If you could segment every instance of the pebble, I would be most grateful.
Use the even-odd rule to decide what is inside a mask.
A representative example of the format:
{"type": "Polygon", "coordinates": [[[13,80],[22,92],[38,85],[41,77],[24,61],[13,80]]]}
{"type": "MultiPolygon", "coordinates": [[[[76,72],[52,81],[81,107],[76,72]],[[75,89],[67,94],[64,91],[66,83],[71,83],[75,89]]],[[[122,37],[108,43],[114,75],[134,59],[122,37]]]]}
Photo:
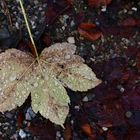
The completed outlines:
{"type": "Polygon", "coordinates": [[[70,23],[70,25],[71,27],[75,26],[75,22],[72,20],[70,23]]]}
{"type": "Polygon", "coordinates": [[[121,91],[123,93],[125,90],[122,86],[120,89],[120,93],[121,91]]]}
{"type": "Polygon", "coordinates": [[[137,11],[137,8],[135,7],[130,8],[134,11],[137,11]]]}
{"type": "Polygon", "coordinates": [[[12,140],[18,140],[18,136],[19,135],[15,134],[9,138],[12,140]]]}
{"type": "Polygon", "coordinates": [[[82,101],[85,102],[91,101],[95,98],[95,94],[90,94],[86,96],[85,96],[82,101]]]}
{"type": "Polygon", "coordinates": [[[125,90],[124,87],[122,85],[118,85],[117,87],[120,91],[122,94],[125,90]]]}
{"type": "Polygon", "coordinates": [[[65,26],[62,26],[62,30],[65,30],[65,26]]]}
{"type": "Polygon", "coordinates": [[[73,37],[68,37],[67,39],[68,43],[75,44],[75,38],[73,37]]]}
{"type": "MultiPolygon", "coordinates": [[[[45,26],[40,26],[45,24],[45,14],[48,7],[47,6],[46,1],[38,1],[40,0],[29,1],[25,0],[24,2],[23,0],[25,10],[27,14],[28,18],[28,21],[31,29],[33,33],[33,37],[37,38],[40,35],[34,33],[37,32],[37,31],[41,33],[44,29],[43,27],[45,26]],[[38,18],[33,18],[36,17],[38,18]]],[[[8,10],[9,8],[11,18],[14,31],[22,29],[23,37],[27,38],[28,37],[27,30],[23,16],[22,12],[20,7],[19,0],[11,1],[5,0],[7,4],[8,10]]],[[[5,19],[1,19],[0,17],[0,25],[5,25],[5,22],[7,22],[7,17],[6,17],[3,12],[2,14],[4,18],[5,19]]],[[[0,35],[4,36],[6,35],[2,33],[0,33],[0,35]]],[[[3,9],[1,11],[1,3],[0,6],[0,13],[3,9]]],[[[3,32],[6,33],[6,32],[7,31],[3,32]]],[[[12,33],[11,30],[10,33],[12,33]]],[[[8,34],[8,33],[6,34],[7,36],[8,34]]]]}
{"type": "Polygon", "coordinates": [[[106,131],[109,129],[106,127],[102,127],[103,130],[106,131]]]}
{"type": "Polygon", "coordinates": [[[73,107],[77,110],[78,110],[81,108],[77,105],[73,107]]]}
{"type": "Polygon", "coordinates": [[[106,8],[108,8],[106,6],[102,6],[102,7],[101,11],[104,12],[106,12],[106,8]]]}
{"type": "Polygon", "coordinates": [[[27,110],[26,114],[25,115],[26,120],[30,121],[31,119],[35,117],[36,114],[34,113],[31,107],[30,106],[27,110]]]}
{"type": "Polygon", "coordinates": [[[26,133],[21,129],[20,128],[19,135],[21,138],[25,138],[26,137],[26,133]]]}
{"type": "Polygon", "coordinates": [[[128,111],[125,113],[125,115],[128,119],[129,118],[133,115],[132,112],[128,111]]]}
{"type": "Polygon", "coordinates": [[[88,98],[89,97],[85,96],[82,101],[84,102],[88,102],[88,98]]]}
{"type": "Polygon", "coordinates": [[[94,44],[91,45],[91,46],[93,50],[96,50],[96,48],[94,44]]]}
{"type": "Polygon", "coordinates": [[[5,115],[7,118],[12,119],[13,115],[12,113],[8,112],[6,112],[5,115]]]}
{"type": "Polygon", "coordinates": [[[56,134],[57,137],[61,137],[61,135],[60,131],[57,131],[56,134]]]}

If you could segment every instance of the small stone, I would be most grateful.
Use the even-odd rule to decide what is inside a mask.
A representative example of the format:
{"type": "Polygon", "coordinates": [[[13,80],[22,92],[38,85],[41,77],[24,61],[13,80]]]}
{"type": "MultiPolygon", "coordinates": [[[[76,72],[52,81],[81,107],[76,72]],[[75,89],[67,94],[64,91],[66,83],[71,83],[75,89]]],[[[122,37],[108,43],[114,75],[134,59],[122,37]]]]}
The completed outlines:
{"type": "Polygon", "coordinates": [[[75,40],[74,37],[68,37],[67,39],[68,43],[75,44],[75,40]]]}
{"type": "Polygon", "coordinates": [[[62,30],[65,30],[65,26],[62,26],[62,30]]]}
{"type": "Polygon", "coordinates": [[[102,6],[102,7],[101,11],[104,12],[106,12],[106,8],[108,8],[106,6],[102,6]]]}
{"type": "Polygon", "coordinates": [[[134,11],[137,11],[137,8],[135,7],[130,8],[134,11]]]}
{"type": "Polygon", "coordinates": [[[124,87],[122,85],[118,85],[117,87],[120,91],[122,94],[125,90],[124,87]]]}
{"type": "Polygon", "coordinates": [[[9,112],[7,112],[6,111],[5,116],[10,119],[13,117],[13,114],[9,112]]]}
{"type": "Polygon", "coordinates": [[[18,136],[19,135],[15,134],[11,136],[10,139],[15,140],[19,139],[18,138],[18,136]]]}
{"type": "Polygon", "coordinates": [[[71,120],[71,124],[73,125],[74,124],[74,120],[71,120]]]}
{"type": "Polygon", "coordinates": [[[38,0],[34,0],[34,4],[37,5],[39,3],[38,0]]]}
{"type": "Polygon", "coordinates": [[[21,129],[20,128],[19,135],[21,138],[25,138],[26,137],[26,133],[21,129]]]}
{"type": "Polygon", "coordinates": [[[96,49],[94,44],[91,45],[91,46],[94,51],[96,49]]]}
{"type": "Polygon", "coordinates": [[[19,28],[19,23],[17,22],[16,21],[15,25],[18,30],[19,28]]]}
{"type": "Polygon", "coordinates": [[[60,131],[57,131],[56,134],[57,137],[61,137],[61,135],[60,131]]]}
{"type": "Polygon", "coordinates": [[[88,102],[88,98],[89,97],[85,96],[82,101],[84,102],[88,102]]]}
{"type": "Polygon", "coordinates": [[[72,20],[70,24],[71,27],[75,26],[75,22],[72,20]]]}
{"type": "Polygon", "coordinates": [[[132,116],[132,112],[128,111],[125,113],[125,115],[128,119],[129,118],[132,116]]]}
{"type": "Polygon", "coordinates": [[[77,110],[78,110],[81,108],[77,105],[73,107],[77,110]]]}
{"type": "Polygon", "coordinates": [[[30,121],[31,119],[35,117],[35,113],[33,111],[31,107],[29,107],[25,115],[26,120],[30,121]]]}
{"type": "Polygon", "coordinates": [[[109,129],[106,127],[102,127],[103,130],[106,131],[109,129]]]}

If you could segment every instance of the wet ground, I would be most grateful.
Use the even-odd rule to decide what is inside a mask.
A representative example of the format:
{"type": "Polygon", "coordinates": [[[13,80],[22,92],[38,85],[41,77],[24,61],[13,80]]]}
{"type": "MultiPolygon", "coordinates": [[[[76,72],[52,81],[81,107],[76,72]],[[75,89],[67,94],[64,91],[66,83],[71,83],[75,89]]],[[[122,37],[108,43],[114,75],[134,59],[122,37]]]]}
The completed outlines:
{"type": "MultiPolygon", "coordinates": [[[[14,110],[0,114],[0,140],[64,140],[139,140],[140,136],[140,55],[140,2],[136,0],[135,1],[123,0],[125,1],[117,0],[108,1],[100,0],[99,1],[93,0],[30,0],[24,0],[24,4],[35,41],[39,53],[45,48],[56,42],[65,42],[74,43],[77,47],[77,54],[83,57],[86,63],[91,67],[98,77],[103,81],[99,86],[84,93],[76,93],[68,89],[67,90],[71,100],[70,111],[65,122],[65,129],[52,123],[44,118],[39,114],[35,114],[30,107],[31,98],[29,97],[23,106],[19,107],[14,110]]],[[[16,48],[25,51],[31,51],[32,46],[30,42],[26,27],[23,18],[18,1],[0,0],[0,50],[1,52],[9,48],[16,48]]]]}

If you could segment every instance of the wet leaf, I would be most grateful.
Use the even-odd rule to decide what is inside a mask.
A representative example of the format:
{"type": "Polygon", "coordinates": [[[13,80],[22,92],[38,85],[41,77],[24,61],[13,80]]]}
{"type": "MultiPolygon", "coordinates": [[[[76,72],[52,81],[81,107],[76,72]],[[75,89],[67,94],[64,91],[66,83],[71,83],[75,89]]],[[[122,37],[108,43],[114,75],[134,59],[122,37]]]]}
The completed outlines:
{"type": "Polygon", "coordinates": [[[78,31],[81,36],[91,41],[94,41],[98,39],[102,36],[102,32],[98,29],[97,28],[95,24],[87,23],[81,23],[78,28],[78,31]]]}
{"type": "Polygon", "coordinates": [[[31,92],[32,106],[35,113],[40,112],[41,115],[55,123],[63,126],[66,117],[69,111],[68,105],[70,101],[64,86],[69,88],[75,91],[86,91],[91,88],[93,88],[98,85],[101,81],[97,79],[95,75],[89,67],[85,64],[83,64],[84,60],[78,55],[74,55],[77,46],[71,44],[65,43],[58,43],[44,49],[40,56],[39,62],[37,63],[31,54],[27,53],[14,49],[10,49],[5,52],[0,54],[0,111],[5,112],[3,111],[9,110],[22,105],[31,92]]]}
{"type": "Polygon", "coordinates": [[[139,72],[140,72],[140,52],[139,52],[136,57],[136,65],[139,72]]]}
{"type": "Polygon", "coordinates": [[[72,129],[70,125],[68,124],[66,124],[64,132],[64,136],[65,140],[71,140],[72,138],[72,129]]]}
{"type": "Polygon", "coordinates": [[[94,131],[89,124],[83,124],[81,127],[82,131],[91,139],[94,140],[96,136],[94,133],[96,133],[94,131]]]}
{"type": "Polygon", "coordinates": [[[127,26],[125,27],[130,26],[140,26],[140,20],[136,19],[132,17],[131,17],[124,19],[121,23],[120,25],[123,26],[127,26]]]}
{"type": "Polygon", "coordinates": [[[49,121],[45,122],[47,121],[38,120],[40,119],[36,119],[32,121],[28,126],[28,128],[30,132],[31,133],[35,136],[39,137],[39,139],[43,140],[47,140],[45,139],[50,140],[54,140],[56,137],[56,131],[54,125],[54,124],[49,121]]]}
{"type": "MultiPolygon", "coordinates": [[[[73,0],[61,0],[57,1],[47,0],[46,1],[48,5],[48,8],[46,12],[46,24],[49,25],[50,25],[54,24],[55,20],[62,14],[69,10],[71,13],[72,3],[73,5],[73,0]]],[[[49,29],[50,26],[48,26],[49,29]]]]}
{"type": "Polygon", "coordinates": [[[112,0],[88,0],[88,2],[89,6],[94,7],[106,6],[106,5],[110,4],[112,0]]]}

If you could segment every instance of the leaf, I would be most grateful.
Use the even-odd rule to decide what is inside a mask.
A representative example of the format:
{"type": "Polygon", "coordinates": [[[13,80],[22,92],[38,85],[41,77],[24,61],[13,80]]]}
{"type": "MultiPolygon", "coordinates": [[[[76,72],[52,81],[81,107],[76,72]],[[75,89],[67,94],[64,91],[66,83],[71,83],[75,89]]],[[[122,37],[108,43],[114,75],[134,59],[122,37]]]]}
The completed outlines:
{"type": "Polygon", "coordinates": [[[136,65],[139,73],[140,71],[140,52],[138,52],[138,54],[136,56],[136,65]]]}
{"type": "Polygon", "coordinates": [[[65,73],[61,73],[59,77],[59,78],[62,82],[64,86],[66,86],[71,89],[75,91],[87,91],[87,89],[90,89],[96,86],[101,82],[95,78],[95,74],[91,72],[93,71],[86,65],[84,64],[80,64],[82,65],[78,65],[70,68],[67,68],[67,72],[66,70],[65,73]]]}
{"type": "Polygon", "coordinates": [[[102,36],[102,32],[98,29],[97,28],[95,24],[87,23],[81,23],[78,28],[78,31],[81,36],[91,41],[94,41],[98,39],[102,36]]]}
{"type": "Polygon", "coordinates": [[[93,88],[98,85],[101,81],[97,79],[95,75],[89,67],[85,64],[83,64],[84,60],[79,56],[74,54],[76,50],[76,46],[71,44],[65,43],[58,43],[44,49],[40,56],[39,63],[37,63],[33,57],[29,54],[15,49],[10,49],[5,52],[0,54],[0,111],[4,112],[4,111],[13,109],[18,106],[21,106],[29,95],[31,92],[32,106],[35,113],[40,112],[42,116],[49,119],[53,122],[62,126],[69,111],[68,105],[70,101],[66,91],[64,87],[68,87],[75,91],[86,91],[91,88],[93,88]]]}
{"type": "Polygon", "coordinates": [[[119,24],[122,26],[126,27],[130,26],[135,27],[139,27],[140,25],[140,20],[132,17],[129,17],[125,19],[119,24]]]}
{"type": "Polygon", "coordinates": [[[68,97],[65,89],[59,81],[48,71],[47,72],[45,68],[43,72],[43,78],[44,76],[45,80],[41,78],[42,75],[37,76],[34,80],[35,80],[37,85],[38,85],[38,88],[33,90],[32,94],[32,106],[33,110],[37,113],[38,111],[46,118],[50,118],[51,121],[61,125],[63,124],[67,115],[69,111],[68,107],[68,103],[70,103],[70,101],[68,97]]]}
{"type": "Polygon", "coordinates": [[[88,3],[90,7],[96,7],[105,6],[111,3],[112,0],[88,0],[88,3]]]}
{"type": "Polygon", "coordinates": [[[81,127],[82,131],[92,140],[94,140],[96,136],[95,133],[95,132],[90,125],[86,123],[87,124],[83,124],[81,127]]]}
{"type": "Polygon", "coordinates": [[[28,129],[31,134],[38,137],[38,138],[42,140],[47,140],[45,139],[50,140],[54,140],[56,137],[56,130],[54,124],[47,120],[48,121],[46,121],[39,119],[35,118],[37,119],[33,119],[31,123],[28,125],[28,129]]]}
{"type": "Polygon", "coordinates": [[[22,78],[18,84],[16,84],[18,80],[17,80],[24,71],[26,71],[26,70],[34,60],[30,55],[15,49],[10,49],[5,52],[0,54],[0,111],[10,110],[16,107],[17,105],[20,106],[24,103],[25,100],[28,96],[30,92],[29,89],[31,88],[31,84],[30,86],[27,81],[31,78],[32,74],[31,75],[31,70],[27,72],[28,76],[22,78]],[[26,88],[27,87],[29,88],[26,88]]]}
{"type": "Polygon", "coordinates": [[[64,139],[67,140],[71,140],[72,138],[72,129],[70,125],[71,124],[67,124],[65,125],[64,134],[64,139]]]}

